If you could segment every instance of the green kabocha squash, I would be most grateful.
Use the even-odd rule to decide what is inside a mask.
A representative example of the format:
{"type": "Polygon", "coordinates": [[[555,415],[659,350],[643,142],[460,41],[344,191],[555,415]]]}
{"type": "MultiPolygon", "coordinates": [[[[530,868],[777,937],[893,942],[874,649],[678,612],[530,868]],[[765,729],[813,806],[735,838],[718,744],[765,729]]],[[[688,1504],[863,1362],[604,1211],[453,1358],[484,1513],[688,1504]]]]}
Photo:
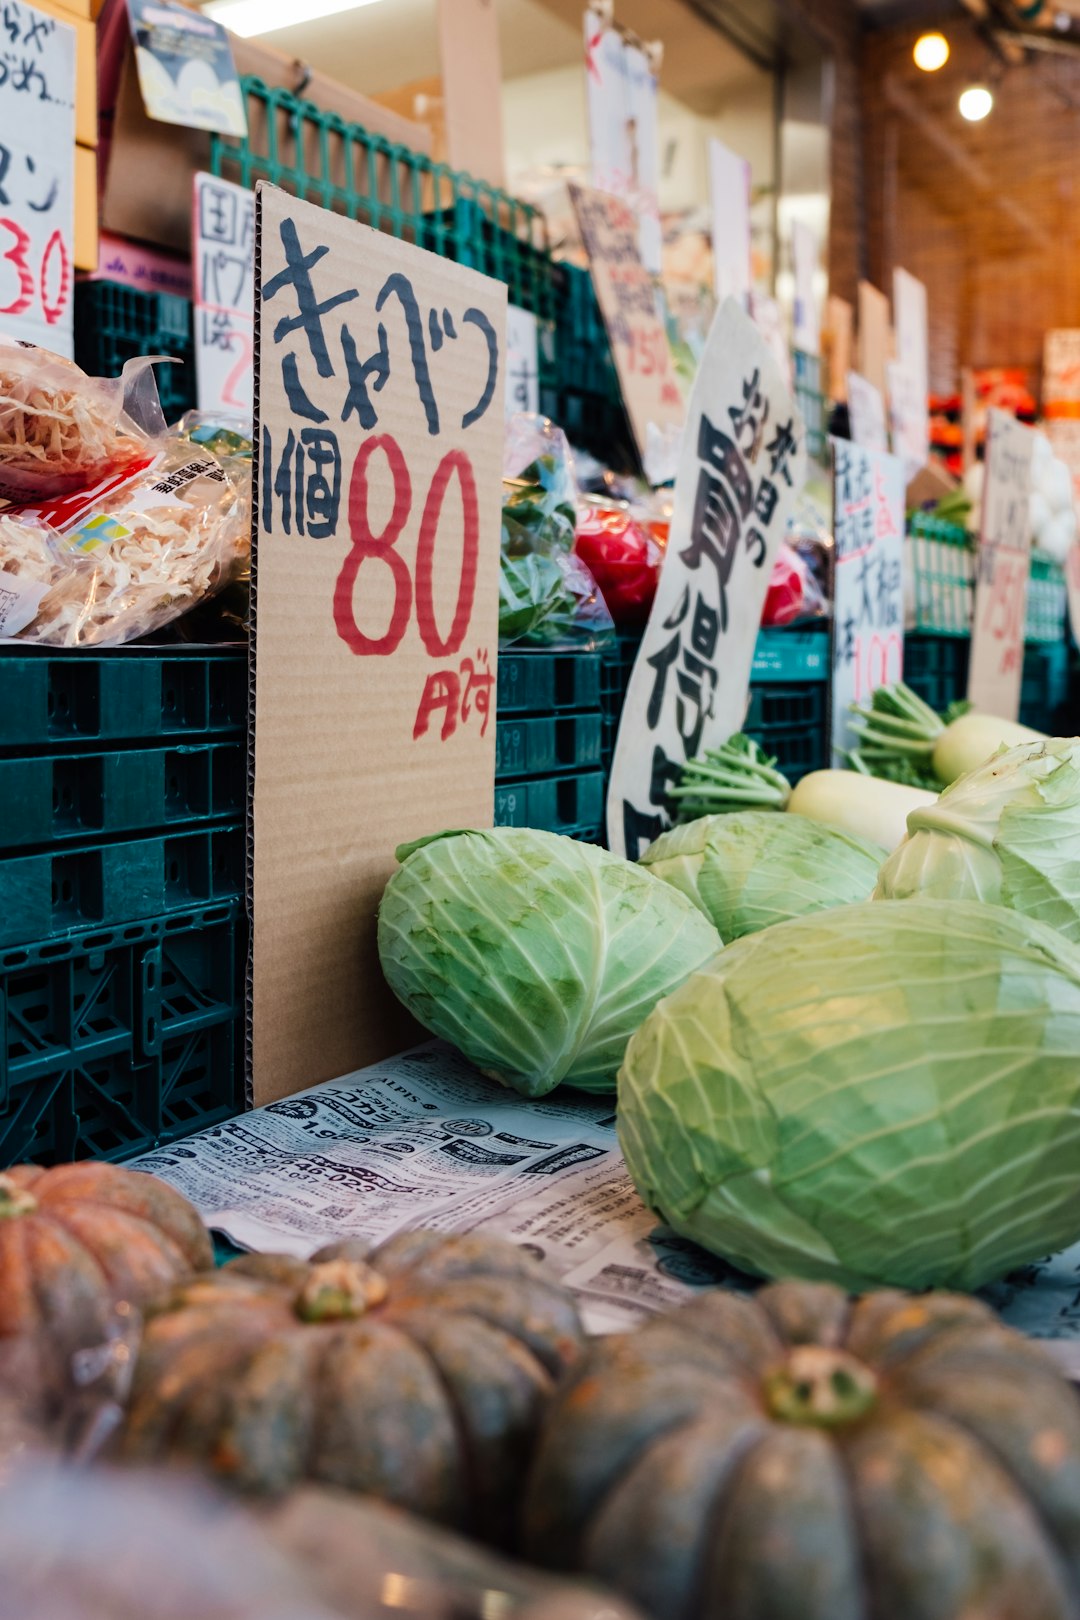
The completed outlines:
{"type": "Polygon", "coordinates": [[[582,1330],[573,1300],[516,1247],[496,1239],[415,1232],[400,1235],[370,1254],[356,1242],[330,1246],[308,1262],[281,1255],[248,1255],[180,1287],[148,1316],[120,1450],[129,1461],[175,1461],[200,1465],[248,1492],[282,1492],[304,1479],[371,1494],[437,1521],[503,1540],[542,1410],[556,1382],[582,1351],[582,1330]]]}
{"type": "Polygon", "coordinates": [[[104,1344],[115,1332],[118,1307],[138,1307],[181,1278],[212,1264],[212,1241],[195,1208],[179,1192],[154,1177],[104,1163],[89,1162],[46,1169],[25,1163],[0,1174],[0,1394],[14,1399],[33,1421],[51,1421],[71,1395],[71,1358],[75,1352],[104,1344]]]}
{"type": "Polygon", "coordinates": [[[854,1304],[831,1284],[777,1283],[751,1299],[718,1289],[632,1334],[595,1342],[548,1412],[524,1498],[524,1551],[549,1567],[587,1571],[659,1620],[1074,1620],[1080,1612],[1080,1401],[1039,1349],[1001,1324],[987,1307],[966,1296],[877,1292],[854,1304]]]}

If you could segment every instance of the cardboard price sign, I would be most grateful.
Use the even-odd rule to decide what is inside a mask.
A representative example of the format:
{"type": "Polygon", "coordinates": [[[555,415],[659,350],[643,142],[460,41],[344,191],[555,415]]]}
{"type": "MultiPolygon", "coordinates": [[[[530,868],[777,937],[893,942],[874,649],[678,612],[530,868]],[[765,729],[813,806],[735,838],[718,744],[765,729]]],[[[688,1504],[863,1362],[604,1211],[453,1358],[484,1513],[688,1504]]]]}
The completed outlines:
{"type": "Polygon", "coordinates": [[[670,823],[665,799],[686,761],[741,729],[745,717],[752,661],[773,562],[806,473],[803,423],[760,331],[735,300],[728,299],[715,316],[694,383],[680,457],[670,534],[657,593],[629,684],[617,738],[607,804],[609,848],[634,860],[670,823]]]}
{"type": "Polygon", "coordinates": [[[1030,542],[1029,503],[1034,433],[1004,411],[989,410],[985,483],[975,591],[968,690],[968,698],[974,707],[1002,719],[1015,720],[1019,712],[1021,690],[1030,542]]]}
{"type": "Polygon", "coordinates": [[[622,393],[645,475],[653,482],[664,482],[669,473],[661,466],[672,431],[681,427],[686,413],[673,364],[665,328],[659,314],[652,279],[642,262],[637,240],[638,220],[629,206],[617,197],[571,184],[570,190],[595,289],[611,345],[622,393]]]}
{"type": "Polygon", "coordinates": [[[838,439],[833,442],[833,518],[835,551],[832,698],[832,747],[834,764],[842,765],[844,752],[854,747],[857,739],[849,714],[851,704],[865,702],[877,688],[902,679],[904,602],[903,581],[904,511],[905,487],[901,462],[891,455],[870,451],[838,439]]]}
{"type": "Polygon", "coordinates": [[[381,979],[375,944],[375,912],[399,844],[447,828],[492,824],[506,289],[474,272],[263,185],[256,195],[256,512],[253,567],[254,765],[250,889],[252,912],[252,1064],[257,1104],[357,1068],[407,1044],[411,1031],[381,979]]]}
{"type": "Polygon", "coordinates": [[[72,355],[72,314],[74,239],[76,29],[16,0],[3,6],[3,46],[0,79],[0,332],[68,357],[72,355]]]}
{"type": "Polygon", "coordinates": [[[253,405],[255,195],[246,188],[201,172],[194,179],[193,253],[195,288],[195,351],[199,406],[204,412],[226,411],[250,417],[253,405]]]}

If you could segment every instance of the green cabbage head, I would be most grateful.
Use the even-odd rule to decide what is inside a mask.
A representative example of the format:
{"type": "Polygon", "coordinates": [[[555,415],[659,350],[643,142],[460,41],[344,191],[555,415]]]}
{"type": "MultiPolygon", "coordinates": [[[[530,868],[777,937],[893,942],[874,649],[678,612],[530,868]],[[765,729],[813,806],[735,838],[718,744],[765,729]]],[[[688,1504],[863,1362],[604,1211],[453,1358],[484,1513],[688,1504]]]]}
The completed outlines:
{"type": "Polygon", "coordinates": [[[1048,927],[1004,909],[965,901],[915,900],[856,904],[778,925],[734,943],[657,1007],[629,1044],[619,1079],[618,1136],[632,1177],[645,1202],[678,1232],[751,1273],[835,1281],[855,1292],[882,1285],[968,1290],[1080,1239],[1080,953],[1048,927]]]}
{"type": "Polygon", "coordinates": [[[444,834],[397,850],[401,866],[388,883],[379,910],[378,946],[384,974],[393,991],[421,1024],[456,1045],[481,1071],[530,1097],[544,1096],[562,1081],[589,1091],[613,1091],[628,1040],[657,1002],[721,949],[718,932],[685,897],[635,865],[597,847],[546,832],[505,828],[444,834]]]}
{"type": "Polygon", "coordinates": [[[853,835],[799,816],[767,811],[746,811],[705,817],[665,832],[642,854],[641,865],[682,891],[711,919],[726,942],[774,924],[837,905],[869,899],[886,850],[853,835]]]}
{"type": "Polygon", "coordinates": [[[1080,943],[1080,738],[1029,741],[995,754],[986,764],[955,781],[934,804],[908,815],[908,834],[882,868],[874,898],[905,899],[913,896],[981,900],[1004,906],[1051,925],[1075,943],[1080,943]]]}

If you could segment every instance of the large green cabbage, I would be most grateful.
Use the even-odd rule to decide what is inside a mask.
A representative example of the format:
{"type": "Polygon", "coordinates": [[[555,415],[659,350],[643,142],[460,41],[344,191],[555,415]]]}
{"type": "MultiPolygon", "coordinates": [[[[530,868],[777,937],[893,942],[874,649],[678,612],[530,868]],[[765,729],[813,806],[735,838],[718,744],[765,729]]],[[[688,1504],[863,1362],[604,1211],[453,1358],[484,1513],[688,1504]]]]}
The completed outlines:
{"type": "Polygon", "coordinates": [[[619,1079],[619,1139],[639,1193],[675,1230],[752,1273],[834,1280],[855,1291],[878,1285],[971,1289],[1080,1238],[1080,954],[1051,929],[1002,908],[972,902],[913,901],[856,904],[785,923],[738,941],[658,1006],[630,1043],[619,1079]]]}
{"type": "Polygon", "coordinates": [[[780,922],[841,904],[864,900],[872,894],[885,850],[851,834],[798,816],[766,811],[748,811],[704,817],[664,833],[642,855],[641,864],[685,893],[713,922],[726,942],[780,922]]]}
{"type": "Polygon", "coordinates": [[[482,1071],[528,1096],[541,1097],[563,1081],[589,1091],[613,1090],[628,1040],[655,1004],[721,948],[718,932],[687,899],[637,866],[599,848],[546,832],[508,828],[445,834],[398,850],[401,867],[388,883],[379,911],[378,942],[383,971],[392,989],[420,1023],[457,1046],[482,1071]]]}
{"type": "Polygon", "coordinates": [[[1080,943],[1080,739],[1030,741],[997,753],[982,766],[955,781],[932,806],[915,810],[908,818],[908,834],[882,868],[874,898],[905,899],[916,895],[946,899],[977,899],[1005,906],[1053,926],[1075,943],[1080,943]]]}

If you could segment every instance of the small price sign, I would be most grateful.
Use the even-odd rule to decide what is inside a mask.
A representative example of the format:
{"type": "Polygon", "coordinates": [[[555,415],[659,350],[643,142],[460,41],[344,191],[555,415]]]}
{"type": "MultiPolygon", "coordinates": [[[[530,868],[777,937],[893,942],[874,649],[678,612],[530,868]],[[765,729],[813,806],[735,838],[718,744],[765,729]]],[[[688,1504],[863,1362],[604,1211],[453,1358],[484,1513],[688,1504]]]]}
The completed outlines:
{"type": "Polygon", "coordinates": [[[664,457],[665,436],[683,426],[685,409],[664,326],[659,313],[653,281],[643,264],[638,245],[638,221],[629,204],[616,196],[571,185],[570,189],[597,297],[609,338],[623,396],[642,466],[653,482],[665,482],[671,472],[659,464],[664,457]]]}
{"type": "Polygon", "coordinates": [[[72,354],[76,41],[74,28],[16,0],[9,0],[2,8],[3,29],[0,38],[0,331],[68,357],[72,354]]]}
{"type": "Polygon", "coordinates": [[[374,916],[399,843],[449,827],[491,825],[494,797],[494,727],[506,289],[474,272],[263,185],[256,201],[256,440],[253,646],[255,670],[252,886],[252,1058],[257,1102],[350,1070],[400,1048],[409,1035],[380,987],[374,916]]]}
{"type": "Polygon", "coordinates": [[[850,442],[835,440],[833,446],[835,572],[834,577],[834,639],[832,685],[832,743],[834,763],[839,765],[857,738],[851,724],[850,705],[866,701],[877,688],[902,678],[904,597],[903,588],[904,484],[902,463],[891,455],[864,449],[850,442]]]}
{"type": "Polygon", "coordinates": [[[203,172],[194,176],[193,262],[195,301],[195,356],[200,409],[210,412],[221,411],[251,416],[254,380],[254,273],[255,201],[252,191],[203,172]]]}
{"type": "Polygon", "coordinates": [[[998,718],[1016,720],[1019,711],[1022,676],[1030,544],[1029,503],[1034,433],[1007,413],[992,408],[989,414],[983,513],[976,574],[968,696],[973,706],[998,718]]]}

